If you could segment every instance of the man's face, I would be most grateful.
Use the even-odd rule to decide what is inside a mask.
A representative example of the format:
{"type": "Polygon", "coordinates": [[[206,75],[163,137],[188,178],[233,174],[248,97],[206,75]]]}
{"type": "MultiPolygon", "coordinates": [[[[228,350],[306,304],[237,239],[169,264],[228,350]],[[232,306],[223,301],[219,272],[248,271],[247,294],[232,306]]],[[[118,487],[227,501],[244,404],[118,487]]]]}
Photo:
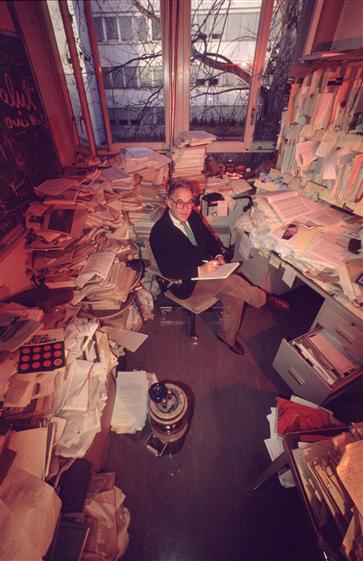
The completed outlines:
{"type": "Polygon", "coordinates": [[[187,221],[193,209],[194,204],[193,195],[191,191],[187,188],[181,187],[176,189],[171,196],[167,198],[167,204],[173,216],[178,220],[183,221],[181,222],[187,221]],[[184,205],[184,208],[180,208],[184,205]]]}

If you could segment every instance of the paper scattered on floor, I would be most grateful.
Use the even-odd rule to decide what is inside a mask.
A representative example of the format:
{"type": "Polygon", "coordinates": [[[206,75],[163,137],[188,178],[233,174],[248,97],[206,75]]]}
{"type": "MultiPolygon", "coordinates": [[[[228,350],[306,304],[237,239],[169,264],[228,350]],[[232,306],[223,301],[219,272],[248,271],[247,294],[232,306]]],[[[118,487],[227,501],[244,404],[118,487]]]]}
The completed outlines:
{"type": "Polygon", "coordinates": [[[124,347],[128,350],[134,352],[141,346],[148,337],[148,335],[138,332],[127,330],[121,329],[117,329],[110,327],[104,327],[104,331],[106,331],[110,339],[114,341],[124,347]]]}
{"type": "Polygon", "coordinates": [[[115,401],[111,421],[111,431],[118,433],[134,433],[142,429],[145,425],[147,413],[147,402],[149,385],[146,371],[119,372],[117,373],[115,401]]]}

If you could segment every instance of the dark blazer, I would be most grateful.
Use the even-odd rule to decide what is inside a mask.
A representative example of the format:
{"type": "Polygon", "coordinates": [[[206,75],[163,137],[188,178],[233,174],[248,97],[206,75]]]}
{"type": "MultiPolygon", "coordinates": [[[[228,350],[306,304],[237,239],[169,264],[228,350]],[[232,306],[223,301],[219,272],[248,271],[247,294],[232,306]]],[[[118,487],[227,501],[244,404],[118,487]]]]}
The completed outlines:
{"type": "Polygon", "coordinates": [[[188,221],[194,235],[198,246],[194,246],[190,241],[173,223],[170,217],[168,208],[152,228],[150,236],[150,243],[152,251],[162,274],[173,279],[180,279],[184,282],[178,285],[173,285],[169,288],[177,298],[186,299],[191,295],[196,282],[189,279],[198,275],[198,266],[202,265],[204,259],[212,259],[218,254],[224,253],[224,249],[218,237],[205,221],[193,210],[188,221]]]}

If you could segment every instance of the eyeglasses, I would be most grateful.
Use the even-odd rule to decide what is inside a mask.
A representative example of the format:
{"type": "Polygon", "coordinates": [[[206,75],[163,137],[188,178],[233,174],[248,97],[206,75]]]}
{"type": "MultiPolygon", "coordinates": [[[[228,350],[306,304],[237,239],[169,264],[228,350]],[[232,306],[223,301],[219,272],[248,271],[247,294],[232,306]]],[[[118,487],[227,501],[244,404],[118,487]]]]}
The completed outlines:
{"type": "Polygon", "coordinates": [[[178,209],[182,209],[186,208],[188,209],[192,209],[195,203],[193,199],[186,202],[180,199],[179,199],[176,201],[170,197],[170,199],[171,199],[178,209]]]}

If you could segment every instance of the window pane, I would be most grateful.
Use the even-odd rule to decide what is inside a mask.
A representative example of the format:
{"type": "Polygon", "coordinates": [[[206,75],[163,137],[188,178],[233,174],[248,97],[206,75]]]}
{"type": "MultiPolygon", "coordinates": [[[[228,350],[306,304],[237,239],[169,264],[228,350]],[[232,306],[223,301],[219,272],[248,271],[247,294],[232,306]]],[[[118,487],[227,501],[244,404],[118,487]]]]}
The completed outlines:
{"type": "Polygon", "coordinates": [[[137,74],[136,69],[137,71],[137,67],[131,66],[127,66],[123,69],[125,80],[125,88],[136,88],[138,87],[137,74]]]}
{"type": "Polygon", "coordinates": [[[163,84],[163,70],[162,66],[155,66],[153,69],[153,85],[156,86],[162,86],[163,84]]]}
{"type": "Polygon", "coordinates": [[[245,38],[242,31],[242,15],[240,12],[239,14],[235,14],[227,16],[227,31],[226,35],[228,40],[241,40],[245,38]]]}
{"type": "Polygon", "coordinates": [[[136,36],[139,41],[147,41],[148,39],[148,29],[147,25],[146,18],[142,17],[135,17],[134,20],[134,24],[136,32],[136,36]]]}
{"type": "Polygon", "coordinates": [[[119,88],[123,89],[124,87],[124,76],[123,69],[121,68],[114,67],[112,70],[112,84],[114,88],[119,88]]]}
{"type": "Polygon", "coordinates": [[[257,35],[258,28],[259,14],[258,12],[254,12],[252,13],[247,13],[242,15],[242,29],[243,33],[244,33],[255,36],[257,35]]]}
{"type": "Polygon", "coordinates": [[[132,41],[134,37],[132,26],[132,18],[128,16],[121,16],[119,19],[120,30],[121,38],[122,41],[132,41]]]}
{"type": "Polygon", "coordinates": [[[161,30],[160,21],[158,21],[152,20],[152,38],[154,41],[157,40],[161,40],[161,30]]]}
{"type": "Polygon", "coordinates": [[[254,141],[268,141],[275,142],[280,128],[281,114],[287,103],[289,95],[288,80],[288,74],[294,50],[297,33],[299,25],[303,2],[299,0],[286,3],[275,0],[267,51],[263,74],[261,90],[257,106],[254,136],[254,141]]]}
{"type": "MultiPolygon", "coordinates": [[[[100,103],[97,85],[94,74],[93,66],[90,60],[90,51],[88,37],[85,42],[84,40],[87,29],[83,11],[77,8],[72,2],[67,3],[71,17],[73,26],[73,30],[77,44],[77,48],[78,58],[84,80],[89,111],[96,144],[100,145],[105,143],[106,137],[103,121],[100,115],[100,103]]],[[[81,145],[88,146],[88,137],[77,87],[72,65],[66,37],[62,20],[59,8],[59,3],[49,0],[47,3],[50,19],[52,24],[65,79],[74,117],[74,122],[76,126],[81,145]]],[[[105,39],[102,31],[102,14],[98,14],[97,21],[95,22],[96,32],[99,40],[105,39]]],[[[110,86],[109,76],[105,79],[110,86]]],[[[105,76],[109,69],[105,68],[105,76]]]]}
{"type": "Polygon", "coordinates": [[[257,31],[262,0],[255,0],[251,13],[251,0],[239,0],[238,3],[227,0],[220,0],[216,2],[200,2],[200,0],[191,0],[192,11],[190,93],[190,130],[204,129],[214,134],[220,139],[242,139],[244,135],[253,62],[256,48],[257,31]]]}
{"type": "MultiPolygon", "coordinates": [[[[91,2],[94,19],[102,17],[118,24],[121,42],[116,45],[113,33],[113,42],[107,31],[107,41],[98,44],[99,54],[104,76],[108,111],[112,117],[111,128],[114,141],[161,141],[165,140],[164,101],[162,45],[160,38],[160,0],[124,0],[112,2],[91,2]],[[114,17],[110,17],[107,13],[111,5],[114,17]]],[[[117,33],[117,24],[112,30],[117,33]]]]}
{"type": "Polygon", "coordinates": [[[98,18],[94,18],[95,29],[96,33],[96,37],[98,42],[103,42],[104,40],[104,36],[102,24],[102,18],[100,17],[98,18]]]}
{"type": "Polygon", "coordinates": [[[103,67],[102,69],[102,73],[104,85],[105,89],[111,89],[112,87],[112,68],[110,67],[103,67]]]}
{"type": "Polygon", "coordinates": [[[115,17],[106,17],[105,20],[106,34],[107,40],[117,40],[118,38],[117,23],[117,21],[115,17]]]}

